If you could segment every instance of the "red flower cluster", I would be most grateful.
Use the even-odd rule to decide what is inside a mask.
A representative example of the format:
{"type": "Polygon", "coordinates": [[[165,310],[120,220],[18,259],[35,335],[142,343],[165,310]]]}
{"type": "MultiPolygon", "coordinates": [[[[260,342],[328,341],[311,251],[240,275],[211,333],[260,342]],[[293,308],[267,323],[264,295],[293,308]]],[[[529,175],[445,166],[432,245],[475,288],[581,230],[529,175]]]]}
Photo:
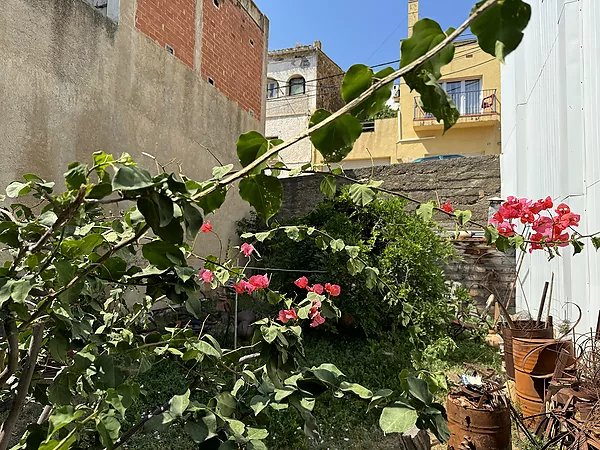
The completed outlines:
{"type": "Polygon", "coordinates": [[[318,300],[313,300],[313,302],[311,308],[309,312],[309,317],[312,321],[310,325],[310,327],[316,327],[324,323],[326,319],[322,317],[319,309],[321,308],[321,302],[318,300]]]}
{"type": "Polygon", "coordinates": [[[207,221],[201,225],[201,228],[200,228],[203,233],[209,233],[211,232],[213,228],[209,221],[207,221]]]}
{"type": "Polygon", "coordinates": [[[246,292],[250,294],[259,289],[264,289],[268,287],[269,283],[268,275],[264,274],[265,275],[255,275],[250,277],[248,281],[242,280],[234,284],[234,288],[238,294],[242,294],[246,292]]]}
{"type": "Polygon", "coordinates": [[[551,197],[534,201],[524,198],[518,198],[510,196],[501,206],[498,212],[491,218],[490,223],[495,225],[500,235],[508,237],[516,235],[516,224],[512,221],[518,219],[523,225],[530,225],[535,234],[530,237],[531,243],[530,252],[545,247],[553,247],[557,245],[563,247],[569,244],[570,236],[566,229],[579,225],[580,215],[572,213],[569,206],[563,203],[558,206],[555,211],[557,215],[553,215],[551,211],[554,205],[551,197]]]}
{"type": "Polygon", "coordinates": [[[447,201],[447,202],[441,205],[440,208],[442,210],[445,212],[450,213],[454,213],[455,211],[453,207],[452,206],[450,201],[447,201]]]}
{"type": "Polygon", "coordinates": [[[326,283],[324,288],[322,284],[316,284],[312,286],[309,286],[309,280],[304,276],[295,281],[294,284],[301,289],[305,289],[309,292],[314,292],[321,296],[325,290],[331,297],[336,297],[340,295],[341,289],[339,285],[332,284],[326,283]]]}
{"type": "Polygon", "coordinates": [[[289,309],[291,310],[281,310],[277,319],[279,321],[285,324],[286,323],[290,320],[297,320],[298,318],[296,311],[293,309],[289,309]]]}

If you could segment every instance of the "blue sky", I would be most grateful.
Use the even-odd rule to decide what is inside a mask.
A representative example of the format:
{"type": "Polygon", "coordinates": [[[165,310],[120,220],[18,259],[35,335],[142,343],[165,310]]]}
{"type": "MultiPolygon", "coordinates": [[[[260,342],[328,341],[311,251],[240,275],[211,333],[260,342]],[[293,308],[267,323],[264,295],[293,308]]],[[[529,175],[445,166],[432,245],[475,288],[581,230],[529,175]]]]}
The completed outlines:
{"type": "MultiPolygon", "coordinates": [[[[298,44],[311,44],[316,40],[320,40],[326,53],[345,70],[354,63],[362,63],[371,65],[399,59],[399,41],[407,36],[407,0],[255,0],[256,4],[270,18],[270,41],[269,46],[271,50],[292,47],[298,44]]],[[[420,18],[429,17],[439,22],[444,29],[457,26],[464,21],[476,0],[420,0],[420,18]]]]}

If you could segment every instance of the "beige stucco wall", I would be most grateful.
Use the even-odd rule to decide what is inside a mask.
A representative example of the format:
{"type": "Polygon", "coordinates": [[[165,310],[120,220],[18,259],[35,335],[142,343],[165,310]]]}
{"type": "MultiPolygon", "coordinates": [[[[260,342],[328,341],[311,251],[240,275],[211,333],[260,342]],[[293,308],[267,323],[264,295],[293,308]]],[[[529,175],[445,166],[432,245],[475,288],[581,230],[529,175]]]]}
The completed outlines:
{"type": "MultiPolygon", "coordinates": [[[[201,78],[199,74],[172,56],[134,27],[135,0],[120,0],[120,24],[116,25],[80,0],[3,0],[0,4],[0,150],[0,184],[2,188],[25,173],[34,173],[59,182],[71,161],[90,161],[91,153],[100,150],[117,154],[128,152],[143,166],[155,171],[155,162],[141,155],[142,151],[155,155],[160,162],[176,161],[168,169],[176,171],[178,163],[188,176],[198,179],[210,177],[211,168],[218,164],[203,146],[210,148],[224,164],[237,162],[235,146],[238,135],[249,130],[264,131],[264,117],[255,119],[201,78]]],[[[237,188],[231,191],[222,211],[211,220],[226,244],[229,237],[235,236],[235,221],[248,213],[250,207],[238,197],[237,188]]],[[[204,253],[217,251],[218,247],[215,236],[203,236],[200,251],[204,253]]]]}
{"type": "MultiPolygon", "coordinates": [[[[400,88],[400,102],[401,128],[400,141],[398,145],[398,162],[405,162],[425,156],[444,154],[485,155],[501,154],[500,109],[500,101],[497,105],[498,113],[487,117],[481,117],[476,120],[465,118],[459,119],[459,123],[444,135],[442,125],[415,128],[414,115],[414,99],[419,95],[415,92],[411,92],[406,83],[402,80],[400,88]]],[[[501,101],[500,64],[498,60],[479,49],[476,43],[463,44],[459,43],[456,47],[455,57],[453,61],[442,69],[442,81],[453,81],[467,79],[482,78],[482,90],[495,89],[497,98],[501,101]]]]}

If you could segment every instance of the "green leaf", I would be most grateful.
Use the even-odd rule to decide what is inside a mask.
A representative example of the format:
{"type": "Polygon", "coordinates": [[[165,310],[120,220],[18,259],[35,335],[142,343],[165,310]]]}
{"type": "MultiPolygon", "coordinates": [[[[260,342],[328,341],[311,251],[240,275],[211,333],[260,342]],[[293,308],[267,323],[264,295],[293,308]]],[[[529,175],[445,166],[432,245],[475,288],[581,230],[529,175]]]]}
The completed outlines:
{"type": "Polygon", "coordinates": [[[94,363],[97,372],[96,377],[99,383],[108,389],[109,388],[115,388],[123,382],[124,376],[121,370],[117,366],[114,360],[114,358],[105,354],[97,357],[94,363]]]}
{"type": "Polygon", "coordinates": [[[54,405],[68,405],[71,400],[71,393],[68,387],[65,382],[58,382],[51,385],[48,389],[48,398],[50,402],[54,405]]]}
{"type": "Polygon", "coordinates": [[[356,246],[345,246],[345,249],[350,258],[358,258],[360,250],[360,247],[356,246]]]}
{"type": "Polygon", "coordinates": [[[222,166],[214,167],[212,171],[213,178],[219,180],[221,179],[233,169],[234,165],[233,164],[229,164],[225,166],[222,166]]]}
{"type": "Polygon", "coordinates": [[[15,280],[17,281],[10,280],[12,281],[11,286],[11,296],[14,301],[18,303],[24,303],[29,293],[33,287],[30,280],[26,279],[15,280]]]}
{"type": "Polygon", "coordinates": [[[591,240],[593,245],[596,250],[600,249],[600,237],[593,237],[591,240]]]}
{"type": "Polygon", "coordinates": [[[349,68],[344,77],[341,88],[341,92],[343,100],[348,103],[357,98],[372,85],[373,73],[372,69],[371,69],[365,65],[357,64],[349,68]]]}
{"type": "Polygon", "coordinates": [[[178,220],[171,220],[167,226],[161,226],[160,213],[160,208],[155,202],[147,198],[143,197],[138,199],[137,205],[139,210],[142,214],[154,232],[165,241],[175,244],[182,244],[183,240],[183,230],[178,220]]]}
{"type": "MultiPolygon", "coordinates": [[[[344,114],[333,122],[316,131],[311,134],[310,139],[313,144],[323,156],[326,162],[333,163],[342,161],[351,151],[355,142],[362,133],[362,125],[358,119],[350,114],[344,114]]],[[[311,128],[331,116],[330,112],[323,109],[318,109],[311,117],[309,125],[311,128]]]]}
{"type": "Polygon", "coordinates": [[[455,213],[456,218],[459,225],[464,227],[469,221],[472,217],[472,212],[468,210],[463,211],[459,210],[458,209],[455,213]]]}
{"type": "Polygon", "coordinates": [[[244,423],[240,421],[233,419],[227,419],[227,422],[234,436],[241,438],[245,432],[246,428],[244,423]]]}
{"type": "Polygon", "coordinates": [[[114,161],[113,156],[102,151],[98,151],[93,153],[94,169],[97,174],[99,179],[102,180],[105,172],[107,168],[111,166],[114,161]]]}
{"type": "Polygon", "coordinates": [[[259,440],[250,440],[250,441],[248,445],[248,450],[268,450],[268,448],[265,443],[259,440]]]}
{"type": "Polygon", "coordinates": [[[350,275],[354,276],[361,272],[362,272],[365,267],[365,265],[361,260],[357,259],[349,259],[347,263],[347,268],[350,274],[350,275]]]}
{"type": "Polygon", "coordinates": [[[174,206],[173,201],[169,197],[159,193],[154,190],[151,195],[153,202],[158,206],[159,226],[162,227],[166,227],[170,223],[173,218],[174,214],[174,206]]]}
{"type": "Polygon", "coordinates": [[[431,200],[430,202],[422,204],[417,208],[416,213],[419,216],[426,222],[428,222],[432,220],[434,207],[436,206],[434,204],[431,200]]]}
{"type": "Polygon", "coordinates": [[[202,316],[202,307],[200,299],[196,298],[197,297],[192,297],[187,300],[185,305],[188,312],[193,315],[196,319],[200,319],[202,316]]]}
{"type": "Polygon", "coordinates": [[[154,186],[155,185],[149,172],[143,169],[133,166],[121,166],[116,172],[112,182],[113,190],[129,191],[142,189],[154,186]]]}
{"type": "Polygon", "coordinates": [[[501,252],[505,253],[512,247],[508,238],[504,236],[499,236],[496,241],[495,243],[497,250],[501,251],[501,252]]]}
{"type": "Polygon", "coordinates": [[[574,249],[574,255],[578,254],[582,252],[585,244],[582,242],[578,240],[573,240],[571,243],[574,249]]]}
{"type": "Polygon", "coordinates": [[[426,405],[430,405],[433,400],[433,396],[429,390],[428,383],[424,380],[418,378],[412,377],[408,377],[406,380],[408,388],[408,392],[414,397],[426,405]]]}
{"type": "Polygon", "coordinates": [[[128,385],[122,385],[117,389],[111,388],[107,389],[106,402],[114,407],[121,415],[124,420],[126,411],[133,403],[133,398],[134,392],[132,387],[128,385]]]}
{"type": "Polygon", "coordinates": [[[214,346],[204,341],[201,340],[194,343],[193,347],[203,354],[217,358],[221,358],[221,353],[220,349],[215,348],[214,346]]]}
{"type": "Polygon", "coordinates": [[[87,176],[88,168],[87,164],[83,164],[76,162],[69,164],[68,168],[69,170],[64,174],[65,178],[66,185],[69,190],[77,190],[83,185],[87,184],[88,181],[87,176]]]}
{"type": "Polygon", "coordinates": [[[176,266],[182,266],[186,265],[185,257],[179,248],[174,245],[167,242],[157,240],[144,245],[142,248],[142,253],[144,257],[149,263],[158,267],[159,268],[168,268],[176,266]]]}
{"type": "Polygon", "coordinates": [[[280,303],[281,299],[281,294],[278,292],[269,290],[267,293],[267,298],[268,302],[272,305],[276,305],[280,303]]]}
{"type": "Polygon", "coordinates": [[[185,202],[183,205],[183,209],[184,221],[186,228],[186,236],[188,240],[193,241],[198,233],[203,223],[203,218],[201,213],[196,207],[189,203],[185,202]]]}
{"type": "Polygon", "coordinates": [[[102,235],[93,233],[81,239],[72,239],[64,240],[61,245],[61,252],[66,258],[76,259],[82,256],[88,256],[99,246],[104,243],[104,238],[102,235]]]}
{"type": "Polygon", "coordinates": [[[224,417],[229,417],[235,412],[237,404],[235,397],[228,392],[223,392],[215,397],[217,404],[217,412],[224,417]]]}
{"type": "Polygon", "coordinates": [[[397,402],[383,409],[379,422],[381,429],[386,433],[403,433],[408,431],[414,427],[418,418],[418,414],[417,411],[408,405],[400,402],[397,402]]]}
{"type": "Polygon", "coordinates": [[[269,432],[265,429],[260,429],[249,427],[247,429],[247,433],[246,438],[250,440],[261,440],[265,439],[269,436],[269,432]]]}
{"type": "Polygon", "coordinates": [[[57,333],[48,343],[52,357],[59,362],[65,362],[67,358],[67,353],[69,349],[69,340],[62,335],[57,333]]]}
{"type": "Polygon", "coordinates": [[[198,203],[206,215],[211,213],[219,209],[222,205],[226,199],[227,191],[226,187],[218,188],[209,194],[201,197],[198,199],[198,203]]]}
{"type": "Polygon", "coordinates": [[[278,212],[281,207],[283,200],[283,188],[279,179],[261,174],[248,177],[241,180],[239,184],[239,190],[241,198],[249,203],[255,208],[257,215],[267,222],[273,216],[278,212]]]}
{"type": "Polygon", "coordinates": [[[361,184],[352,184],[349,189],[349,194],[354,203],[359,206],[365,206],[372,202],[376,197],[376,192],[368,186],[361,184]]]}
{"type": "Polygon", "coordinates": [[[208,429],[204,423],[198,423],[187,421],[185,424],[184,429],[186,432],[192,439],[196,443],[200,443],[204,442],[207,438],[209,433],[208,429]]]}
{"type": "Polygon", "coordinates": [[[190,390],[188,389],[184,394],[180,395],[176,395],[171,399],[169,413],[177,418],[181,417],[188,407],[190,403],[190,390]]]}
{"type": "MultiPolygon", "coordinates": [[[[251,131],[240,136],[237,143],[237,152],[240,162],[243,167],[247,166],[263,155],[267,153],[269,149],[283,142],[279,140],[269,141],[256,131],[251,131]]],[[[251,171],[252,174],[259,174],[266,166],[266,162],[264,162],[251,171]]]]}
{"type": "MultiPolygon", "coordinates": [[[[529,22],[531,15],[531,6],[521,0],[501,0],[494,5],[486,10],[471,26],[471,31],[478,39],[479,46],[487,53],[495,57],[502,62],[504,62],[505,57],[517,48],[523,37],[523,31],[529,22]]],[[[480,7],[485,1],[480,1],[475,5],[474,9],[480,7]]]]}
{"type": "Polygon", "coordinates": [[[330,242],[331,251],[335,253],[336,252],[344,250],[345,246],[345,244],[343,240],[341,239],[335,239],[330,242]]]}
{"type": "Polygon", "coordinates": [[[499,232],[493,225],[489,225],[485,227],[485,234],[486,244],[491,245],[495,243],[499,236],[499,232]]]}
{"type": "Polygon", "coordinates": [[[263,410],[267,407],[270,401],[269,397],[256,395],[250,400],[250,406],[256,416],[263,410]]]}
{"type": "Polygon", "coordinates": [[[30,183],[23,183],[15,181],[9,184],[6,189],[6,195],[10,198],[15,198],[26,194],[30,192],[32,188],[30,183]]]}
{"type": "Polygon", "coordinates": [[[100,418],[96,420],[96,428],[100,436],[101,442],[106,448],[111,449],[116,441],[118,440],[121,426],[118,420],[114,416],[107,414],[103,414],[100,418]]]}
{"type": "Polygon", "coordinates": [[[50,416],[48,420],[50,425],[48,432],[49,437],[62,428],[67,425],[75,421],[85,413],[81,410],[75,410],[74,406],[67,405],[56,408],[50,416]]]}
{"type": "MultiPolygon", "coordinates": [[[[343,99],[347,103],[357,98],[364,92],[371,87],[374,81],[382,79],[394,72],[394,68],[387,68],[382,70],[375,74],[372,69],[364,65],[359,64],[351,67],[345,74],[341,89],[343,99]]],[[[379,89],[357,107],[353,109],[352,114],[362,120],[369,119],[375,116],[378,112],[382,110],[389,99],[393,88],[393,82],[391,82],[379,89]]]]}
{"type": "Polygon", "coordinates": [[[335,177],[329,175],[324,177],[323,178],[320,184],[320,189],[323,194],[328,197],[332,197],[335,195],[337,188],[336,180],[335,177]]]}
{"type": "Polygon", "coordinates": [[[367,400],[371,399],[373,396],[373,392],[359,384],[354,383],[342,382],[339,387],[342,391],[347,392],[352,392],[361,398],[367,400]]]}

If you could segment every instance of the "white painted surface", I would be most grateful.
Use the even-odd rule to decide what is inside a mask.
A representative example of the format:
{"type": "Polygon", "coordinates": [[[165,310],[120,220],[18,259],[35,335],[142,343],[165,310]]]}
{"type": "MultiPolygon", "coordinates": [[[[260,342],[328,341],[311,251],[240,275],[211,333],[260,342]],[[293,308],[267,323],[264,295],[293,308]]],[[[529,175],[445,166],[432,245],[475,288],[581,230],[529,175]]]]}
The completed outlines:
{"type": "MultiPolygon", "coordinates": [[[[502,73],[503,108],[502,115],[502,190],[504,196],[512,195],[537,199],[550,194],[556,203],[564,202],[582,216],[579,231],[584,234],[600,231],[600,213],[598,202],[600,195],[600,128],[598,124],[600,108],[600,4],[597,0],[531,0],[532,19],[525,33],[525,38],[516,52],[508,57],[502,73]]],[[[600,255],[588,242],[582,254],[572,256],[572,248],[562,249],[562,257],[548,262],[544,254],[538,251],[525,257],[517,294],[517,310],[524,310],[529,305],[532,313],[536,313],[544,283],[555,272],[556,279],[552,301],[555,325],[563,319],[576,320],[578,316],[577,308],[567,302],[574,302],[582,308],[583,318],[576,332],[585,333],[596,327],[600,302],[600,255]]]]}
{"type": "MultiPolygon", "coordinates": [[[[266,136],[287,140],[307,129],[309,120],[312,113],[316,108],[316,97],[317,59],[315,51],[309,52],[305,51],[297,54],[292,53],[285,55],[269,57],[268,70],[268,78],[276,80],[279,84],[279,90],[277,98],[267,99],[266,136]],[[306,80],[305,94],[289,96],[288,89],[289,79],[299,75],[306,80]]],[[[305,139],[280,153],[279,158],[291,167],[297,167],[312,161],[312,146],[309,140],[305,139]]]]}

